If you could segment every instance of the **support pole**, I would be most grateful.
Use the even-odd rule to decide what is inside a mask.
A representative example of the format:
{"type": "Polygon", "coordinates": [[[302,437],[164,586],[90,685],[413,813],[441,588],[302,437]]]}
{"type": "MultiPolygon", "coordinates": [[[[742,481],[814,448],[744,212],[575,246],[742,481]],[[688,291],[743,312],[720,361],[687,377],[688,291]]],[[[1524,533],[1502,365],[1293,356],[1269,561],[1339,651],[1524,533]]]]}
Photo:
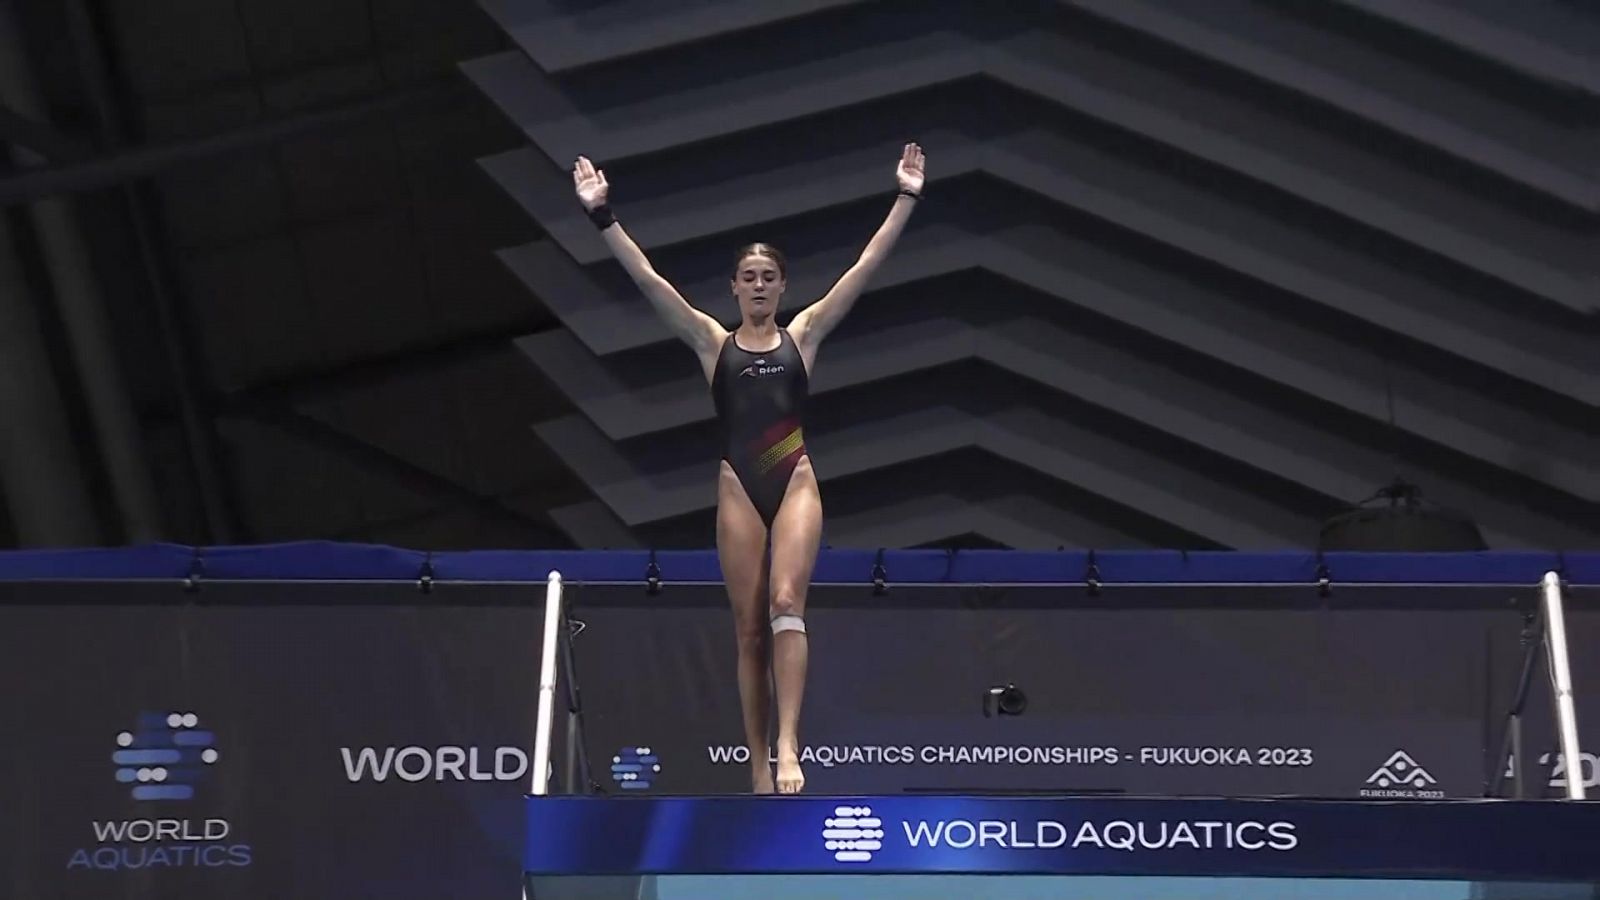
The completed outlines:
{"type": "Polygon", "coordinates": [[[563,626],[562,605],[562,575],[554,570],[548,574],[540,666],[534,753],[532,763],[532,779],[530,794],[543,797],[548,794],[551,777],[551,736],[554,712],[559,632],[563,626]]]}
{"type": "Polygon", "coordinates": [[[1551,680],[1563,757],[1566,763],[1568,799],[1586,799],[1582,759],[1579,745],[1560,580],[1559,575],[1552,571],[1545,574],[1542,584],[1547,648],[1549,653],[1551,680]]]}

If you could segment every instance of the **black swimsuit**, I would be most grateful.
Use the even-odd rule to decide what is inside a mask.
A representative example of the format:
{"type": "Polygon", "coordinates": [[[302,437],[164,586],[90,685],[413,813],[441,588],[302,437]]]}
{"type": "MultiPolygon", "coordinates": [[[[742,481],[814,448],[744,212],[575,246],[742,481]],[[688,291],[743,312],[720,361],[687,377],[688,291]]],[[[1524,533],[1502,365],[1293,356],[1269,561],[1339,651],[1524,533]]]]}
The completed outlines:
{"type": "Polygon", "coordinates": [[[764,522],[770,528],[783,501],[792,471],[806,451],[802,427],[804,409],[808,394],[808,378],[801,355],[786,329],[779,328],[780,345],[768,353],[753,353],[740,347],[730,332],[718,357],[712,383],[713,400],[721,427],[723,458],[728,461],[764,522]]]}

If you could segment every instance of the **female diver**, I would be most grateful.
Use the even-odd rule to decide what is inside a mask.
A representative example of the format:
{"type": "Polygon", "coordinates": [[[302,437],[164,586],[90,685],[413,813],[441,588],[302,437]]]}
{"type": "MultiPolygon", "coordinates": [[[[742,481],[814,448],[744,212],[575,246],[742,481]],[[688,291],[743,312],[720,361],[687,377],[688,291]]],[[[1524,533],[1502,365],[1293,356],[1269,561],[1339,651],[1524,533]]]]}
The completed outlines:
{"type": "Polygon", "coordinates": [[[822,512],[819,489],[804,442],[803,422],[809,382],[819,345],[849,311],[900,236],[924,185],[924,155],[917,143],[907,143],[897,166],[898,193],[886,218],[860,256],[823,297],[796,313],[786,328],[777,325],[776,314],[787,285],[784,255],[767,244],[755,243],[741,249],[729,286],[741,313],[741,323],[730,333],[718,320],[694,308],[654,268],[610,212],[606,176],[586,158],[578,157],[573,172],[576,194],[611,251],[672,331],[696,352],[712,393],[722,436],[716,531],[718,556],[732,608],[737,642],[738,686],[755,793],[797,793],[804,785],[797,734],[808,659],[805,613],[806,594],[821,538],[822,512]],[[774,683],[777,709],[776,780],[770,767],[769,731],[774,683]]]}

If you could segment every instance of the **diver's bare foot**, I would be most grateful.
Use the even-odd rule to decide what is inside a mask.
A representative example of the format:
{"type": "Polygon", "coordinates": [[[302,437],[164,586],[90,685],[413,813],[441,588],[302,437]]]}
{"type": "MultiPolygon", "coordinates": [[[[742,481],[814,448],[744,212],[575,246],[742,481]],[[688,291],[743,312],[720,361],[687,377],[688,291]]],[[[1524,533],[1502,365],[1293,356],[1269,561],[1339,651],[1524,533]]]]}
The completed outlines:
{"type": "Polygon", "coordinates": [[[774,794],[775,788],[770,763],[763,761],[752,765],[752,785],[754,794],[774,794]]]}
{"type": "Polygon", "coordinates": [[[777,771],[776,786],[778,793],[787,794],[794,794],[799,792],[803,787],[805,779],[799,763],[797,752],[793,749],[785,747],[779,751],[777,763],[777,771]]]}

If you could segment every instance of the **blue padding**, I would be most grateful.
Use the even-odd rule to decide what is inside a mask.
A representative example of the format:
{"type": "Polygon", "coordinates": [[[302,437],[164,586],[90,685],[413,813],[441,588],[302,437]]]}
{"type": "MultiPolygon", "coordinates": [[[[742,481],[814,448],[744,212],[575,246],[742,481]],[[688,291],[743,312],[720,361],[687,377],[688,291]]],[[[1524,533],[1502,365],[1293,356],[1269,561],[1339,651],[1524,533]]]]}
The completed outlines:
{"type": "MultiPolygon", "coordinates": [[[[1087,551],[1038,552],[993,550],[895,550],[882,553],[882,562],[885,580],[892,583],[1054,583],[1082,581],[1087,551]]],[[[820,554],[812,579],[818,583],[872,582],[879,558],[878,551],[829,549],[820,554]]]]}
{"type": "MultiPolygon", "coordinates": [[[[552,570],[560,572],[563,580],[570,582],[599,581],[645,582],[651,558],[649,551],[473,551],[436,554],[432,559],[435,578],[439,580],[470,581],[544,581],[552,570]]],[[[720,582],[722,578],[718,560],[712,551],[657,551],[654,558],[662,581],[699,581],[720,582]]]]}
{"type": "Polygon", "coordinates": [[[419,577],[426,553],[378,545],[343,544],[328,542],[299,542],[273,545],[205,548],[201,553],[202,577],[230,579],[331,580],[409,580],[419,577]]]}
{"type": "MultiPolygon", "coordinates": [[[[199,548],[166,544],[124,548],[13,551],[0,554],[0,579],[150,579],[186,577],[197,563],[201,578],[304,580],[413,580],[430,564],[436,581],[542,581],[555,569],[568,581],[644,581],[651,556],[647,551],[480,551],[435,553],[376,545],[301,542],[273,545],[199,548]]],[[[1156,551],[974,551],[900,550],[881,553],[887,583],[1082,583],[1092,560],[1101,583],[1315,583],[1320,558],[1304,551],[1269,553],[1156,551]]],[[[1443,583],[1536,584],[1548,570],[1560,570],[1572,585],[1600,585],[1600,553],[1509,552],[1469,553],[1332,553],[1321,558],[1333,583],[1443,583]]],[[[820,554],[812,577],[815,583],[871,583],[880,554],[873,550],[827,549],[820,554]]],[[[655,556],[662,582],[720,582],[721,569],[713,550],[659,551],[655,556]]]]}
{"type": "Polygon", "coordinates": [[[1083,581],[1089,555],[1087,551],[1033,552],[1017,552],[997,550],[957,551],[948,567],[950,581],[956,583],[1058,583],[1083,581]]]}
{"type": "Polygon", "coordinates": [[[158,544],[133,547],[15,551],[0,553],[0,580],[136,578],[144,579],[183,578],[188,574],[195,552],[194,548],[171,544],[158,544]]]}
{"type": "Polygon", "coordinates": [[[431,559],[434,579],[445,581],[544,581],[552,570],[559,571],[565,581],[606,580],[616,570],[634,569],[636,577],[642,579],[648,554],[643,552],[607,551],[599,553],[580,551],[510,551],[486,550],[437,553],[431,559]]]}
{"type": "Polygon", "coordinates": [[[1538,552],[1469,552],[1465,553],[1416,553],[1412,554],[1358,553],[1328,554],[1325,559],[1334,582],[1373,582],[1490,583],[1537,584],[1546,572],[1557,569],[1561,561],[1557,554],[1538,552]]]}
{"type": "Polygon", "coordinates": [[[1567,580],[1572,584],[1579,585],[1600,585],[1600,553],[1588,553],[1584,554],[1566,554],[1562,561],[1567,580]]]}
{"type": "Polygon", "coordinates": [[[1095,563],[1101,583],[1243,583],[1307,583],[1315,580],[1316,564],[1314,554],[1293,552],[1260,553],[1154,551],[1107,551],[1095,553],[1095,563]]]}
{"type": "MultiPolygon", "coordinates": [[[[872,579],[872,571],[875,564],[876,552],[865,550],[829,549],[821,552],[813,570],[813,581],[820,583],[848,583],[853,582],[870,583],[872,579]]],[[[895,555],[886,552],[886,570],[888,565],[887,557],[895,555]]]]}
{"type": "MultiPolygon", "coordinates": [[[[885,581],[895,583],[994,583],[1017,582],[1052,583],[1081,580],[1087,553],[1079,551],[1039,552],[991,550],[898,550],[883,552],[882,561],[885,581]]],[[[872,582],[879,558],[878,552],[870,550],[830,550],[821,554],[813,574],[813,582],[872,582]]]]}

